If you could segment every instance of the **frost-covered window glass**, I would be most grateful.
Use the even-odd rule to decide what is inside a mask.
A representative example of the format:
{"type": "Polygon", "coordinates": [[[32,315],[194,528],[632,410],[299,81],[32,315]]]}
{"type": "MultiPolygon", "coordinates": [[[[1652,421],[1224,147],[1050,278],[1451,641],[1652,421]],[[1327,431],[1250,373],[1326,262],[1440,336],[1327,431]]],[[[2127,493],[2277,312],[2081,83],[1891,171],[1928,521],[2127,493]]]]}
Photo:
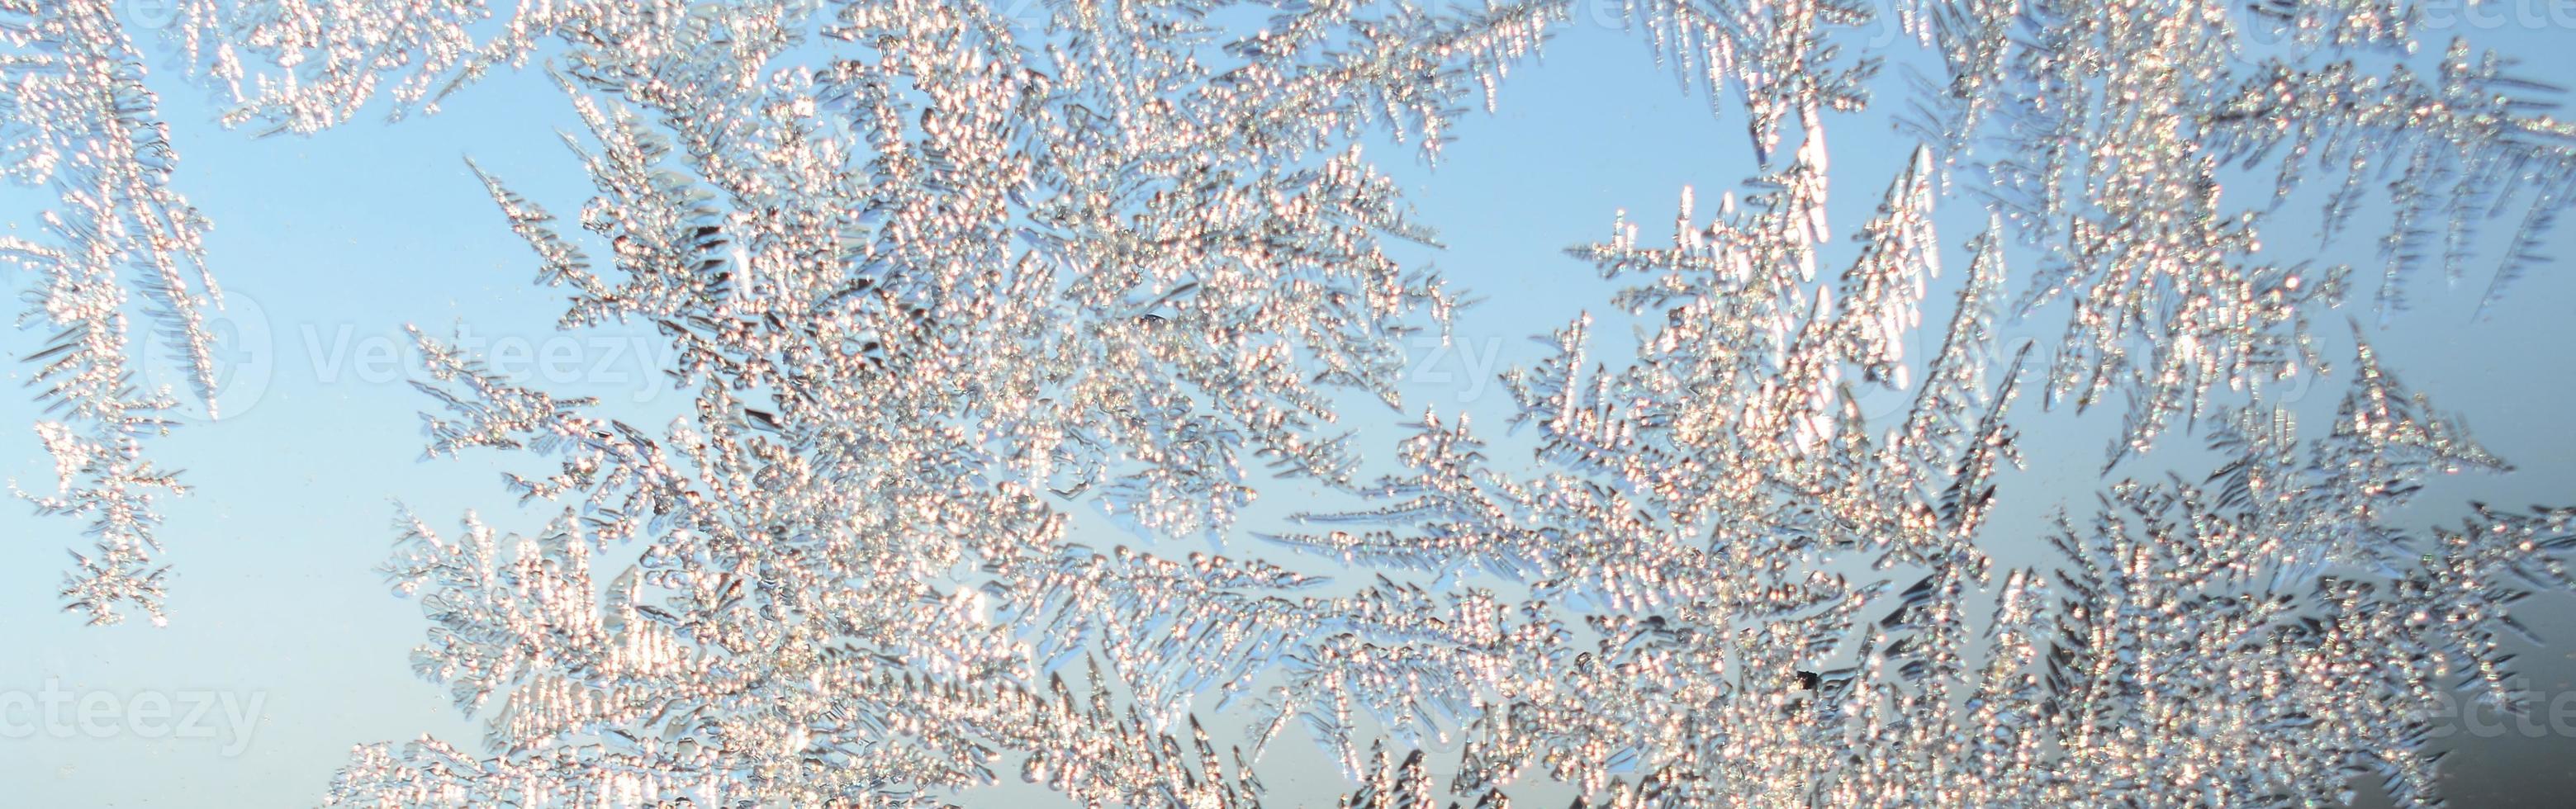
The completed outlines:
{"type": "Polygon", "coordinates": [[[2576,747],[2576,511],[2576,493],[2571,236],[2551,226],[2576,200],[2576,124],[2555,117],[2576,52],[2576,8],[2538,0],[1442,0],[0,0],[0,261],[19,296],[8,470],[20,497],[0,600],[0,773],[36,805],[621,806],[2281,806],[2553,803],[2576,747]]]}

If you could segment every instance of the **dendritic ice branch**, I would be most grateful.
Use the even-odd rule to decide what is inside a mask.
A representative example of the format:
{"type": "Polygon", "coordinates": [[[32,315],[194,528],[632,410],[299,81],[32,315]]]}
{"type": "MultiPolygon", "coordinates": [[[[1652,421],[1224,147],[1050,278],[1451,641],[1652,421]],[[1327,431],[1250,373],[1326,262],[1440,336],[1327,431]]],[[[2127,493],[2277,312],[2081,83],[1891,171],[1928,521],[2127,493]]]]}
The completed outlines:
{"type": "Polygon", "coordinates": [[[2116,393],[2129,397],[2128,429],[2111,451],[2112,461],[2145,448],[2180,423],[2212,415],[2214,393],[2317,372],[2299,312],[2311,298],[2330,306],[2345,293],[2347,269],[2270,260],[2261,245],[2289,243],[2272,220],[2301,191],[2324,192],[2321,241],[2331,243],[2375,197],[2395,212],[2373,237],[2384,265],[2373,297],[2383,317],[2403,307],[2407,275],[2435,263],[2454,284],[2465,279],[2484,221],[2509,214],[2518,224],[2490,275],[2482,310],[2516,277],[2541,260],[2538,240],[2570,203],[2576,175],[2576,126],[2548,114],[2560,89],[2536,80],[2505,56],[2465,37],[2449,40],[2431,77],[2414,64],[2427,7],[2379,0],[2225,3],[2040,0],[2030,2],[1899,3],[1901,26],[1935,51],[1939,68],[1914,72],[1915,97],[1899,118],[1902,128],[1936,144],[1965,179],[1963,187],[2006,215],[2024,242],[2044,251],[2021,307],[2027,313],[2055,300],[2073,301],[2067,337],[2049,372],[2048,396],[2086,407],[2116,393]],[[2229,174],[2271,172],[2272,194],[2250,199],[2222,191],[2264,184],[2229,174]],[[2337,182],[2311,184],[2315,172],[2337,182]]]}
{"type": "MultiPolygon", "coordinates": [[[[1391,401],[1404,337],[1445,323],[1453,296],[1385,255],[1382,239],[1429,240],[1355,144],[1361,132],[1392,132],[1434,150],[1461,106],[1535,45],[1549,7],[1512,5],[1432,18],[1378,5],[1303,8],[1251,36],[1223,34],[1196,7],[1056,5],[1027,20],[978,3],[907,2],[843,5],[818,18],[796,5],[693,6],[671,15],[582,7],[525,10],[512,29],[548,31],[548,62],[587,127],[568,141],[599,191],[570,223],[486,173],[504,217],[541,257],[538,280],[571,292],[565,327],[644,321],[676,347],[675,384],[696,394],[694,413],[655,431],[594,414],[596,404],[522,388],[428,336],[431,453],[513,448],[558,458],[560,470],[510,480],[520,495],[570,506],[533,540],[503,537],[476,522],[449,540],[406,518],[405,553],[387,570],[434,622],[418,668],[492,724],[480,754],[434,741],[362,751],[331,792],[333,804],[531,803],[913,801],[1017,774],[1079,799],[1150,805],[1250,803],[1258,783],[1196,733],[1186,754],[1173,735],[1201,692],[1259,693],[1264,675],[1316,684],[1400,669],[1406,662],[1318,640],[1331,633],[1410,636],[1431,661],[1509,659],[1510,620],[1459,625],[1431,614],[1445,599],[1392,583],[1353,594],[1306,593],[1317,581],[1263,562],[1072,543],[1064,505],[1085,502],[1145,539],[1224,536],[1251,495],[1244,464],[1346,488],[1354,464],[1327,393],[1346,388],[1391,401]],[[582,566],[628,543],[641,558],[602,593],[582,566]],[[1062,696],[1063,665],[1093,659],[1089,701],[1062,696]]],[[[1425,709],[1454,722],[1464,704],[1425,709]]]]}
{"type": "Polygon", "coordinates": [[[2287,410],[2258,400],[2211,418],[2211,449],[2232,460],[2202,480],[2117,481],[2089,521],[2058,518],[2055,567],[1993,571],[1981,525],[2018,443],[2004,416],[2019,383],[2017,357],[1994,379],[1992,320],[2001,263],[1993,230],[1971,241],[1975,256],[1941,349],[1899,425],[1880,433],[1858,414],[1854,385],[1888,383],[1886,330],[1910,327],[1921,282],[1936,266],[1910,246],[1934,243],[1918,189],[1930,161],[1920,155],[1861,234],[1862,255],[1830,289],[1846,290],[1838,304],[1802,284],[1820,224],[1805,164],[1794,165],[1705,228],[1694,224],[1688,198],[1672,245],[1644,248],[1624,224],[1614,240],[1575,252],[1636,283],[1620,297],[1653,324],[1624,370],[1588,361],[1585,322],[1559,333],[1559,355],[1511,378],[1523,422],[1538,426],[1543,479],[1500,475],[1469,433],[1428,422],[1406,450],[1415,474],[1381,481],[1382,509],[1307,518],[1393,530],[1281,535],[1282,543],[1380,567],[1495,572],[1529,583],[1500,603],[1538,625],[1582,625],[1487,672],[1454,768],[1411,758],[1390,777],[1380,756],[1354,803],[1419,806],[1388,795],[1443,795],[1484,802],[1535,778],[1567,785],[1601,805],[2063,806],[2116,804],[2146,793],[2220,805],[2303,805],[2348,800],[2350,774],[2376,773],[2401,804],[2434,799],[2434,755],[2425,746],[2441,692],[2466,687],[2510,706],[2522,698],[2499,641],[2520,627],[2508,610],[2534,587],[2568,589],[2576,510],[2481,511],[2464,529],[2421,535],[2387,522],[2431,476],[2504,465],[2386,373],[2366,346],[2332,429],[2304,440],[2287,410]],[[1424,772],[1453,773],[1441,789],[1424,772]]]}
{"type": "Polygon", "coordinates": [[[41,239],[0,236],[0,258],[27,272],[18,326],[47,335],[24,359],[36,366],[28,382],[49,416],[35,427],[57,468],[60,489],[54,494],[18,492],[41,512],[81,520],[95,548],[73,554],[77,566],[65,576],[64,598],[93,624],[117,623],[131,608],[161,623],[164,567],[158,564],[156,495],[183,493],[174,471],[160,469],[144,455],[144,443],[172,426],[179,403],[171,391],[146,387],[134,367],[144,341],[160,340],[171,346],[193,396],[212,407],[216,375],[204,313],[219,293],[203,264],[201,238],[208,224],[170,184],[176,159],[152,93],[143,87],[144,64],[110,0],[28,0],[0,4],[0,80],[9,90],[0,107],[0,169],[12,183],[48,189],[57,198],[41,215],[41,239]]]}

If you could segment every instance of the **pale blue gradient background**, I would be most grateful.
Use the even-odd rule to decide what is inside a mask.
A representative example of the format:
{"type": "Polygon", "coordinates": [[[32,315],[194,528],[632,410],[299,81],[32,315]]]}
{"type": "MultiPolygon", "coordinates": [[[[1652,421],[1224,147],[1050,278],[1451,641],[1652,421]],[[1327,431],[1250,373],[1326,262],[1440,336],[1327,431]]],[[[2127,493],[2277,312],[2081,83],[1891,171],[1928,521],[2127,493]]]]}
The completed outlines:
{"type": "MultiPolygon", "coordinates": [[[[548,509],[520,510],[498,486],[499,470],[533,468],[533,458],[481,454],[423,464],[408,348],[389,377],[358,365],[368,343],[403,347],[406,323],[443,335],[463,321],[487,338],[550,339],[562,294],[530,285],[534,263],[459,158],[469,155],[560,215],[576,213],[590,186],[554,132],[578,127],[559,92],[539,73],[500,74],[450,100],[443,113],[387,126],[368,119],[312,138],[257,139],[213,126],[204,94],[163,73],[154,78],[182,157],[177,184],[215,222],[207,257],[229,297],[227,359],[247,376],[225,397],[223,421],[191,424],[154,447],[164,465],[187,469],[194,495],[166,503],[165,560],[175,565],[170,627],[83,628],[53,594],[78,526],[0,506],[0,691],[35,691],[51,680],[74,692],[225,692],[260,701],[260,719],[235,756],[214,739],[0,738],[0,804],[31,806],[276,806],[314,803],[353,744],[433,734],[470,747],[480,736],[407,661],[424,628],[413,602],[392,597],[379,575],[397,497],[443,528],[471,507],[508,531],[534,528],[548,509]]],[[[1490,374],[1539,355],[1530,340],[1589,310],[1601,319],[1594,356],[1614,362],[1625,353],[1626,320],[1605,308],[1612,286],[1560,251],[1607,235],[1614,210],[1627,209],[1649,242],[1664,238],[1681,185],[1698,187],[1702,213],[1755,170],[1738,113],[1712,121],[1703,96],[1683,93],[1607,6],[1586,8],[1536,63],[1514,70],[1496,115],[1470,114],[1436,171],[1385,145],[1377,157],[1406,183],[1422,222],[1440,229],[1447,249],[1409,251],[1490,300],[1459,318],[1459,348],[1424,359],[1407,379],[1407,412],[1467,413],[1498,432],[1506,401],[1490,374]]],[[[2467,420],[2518,472],[2440,481],[2423,494],[2414,522],[2456,521],[2471,497],[2506,505],[2576,503],[2576,439],[2566,427],[2576,286],[2562,263],[2535,270],[2485,324],[2469,318],[2484,276],[2449,291],[2435,274],[2413,280],[2414,309],[2369,332],[2391,368],[2467,420]]],[[[2029,469],[2007,476],[1992,545],[2005,562],[2040,563],[2039,518],[2060,503],[2087,509],[2116,413],[2042,413],[2033,396],[2020,409],[2029,469]]],[[[2449,765],[2458,806],[2500,805],[2576,791],[2576,738],[2556,735],[2468,742],[2449,765]]],[[[1911,148],[1874,115],[1829,118],[1836,236],[1828,268],[1850,258],[1853,233],[1911,148]]],[[[564,391],[592,393],[656,426],[684,403],[633,355],[607,356],[593,340],[564,391]]],[[[1341,784],[1325,758],[1288,738],[1258,767],[1279,805],[1329,801],[1341,784]]],[[[0,397],[0,471],[29,489],[50,490],[52,469],[26,427],[38,409],[19,395],[0,397]]],[[[2568,75],[2576,30],[2543,25],[2470,32],[2528,54],[2537,76],[2568,75]]],[[[1926,321],[1938,324],[1982,213],[1959,200],[1940,214],[1952,274],[1937,283],[1926,321]]],[[[2564,643],[2527,651],[2522,664],[2546,696],[2569,690],[2576,668],[2564,643]]],[[[2347,313],[2366,323],[2375,258],[2366,242],[2348,241],[2315,258],[2356,264],[2364,286],[2347,313]]],[[[2313,214],[2304,206],[2274,221],[2265,241],[2287,257],[2312,245],[2313,214]]],[[[1270,487],[1241,529],[1272,529],[1305,503],[1298,487],[1270,487]]],[[[2567,638],[2574,599],[2549,595],[2526,604],[2527,622],[2567,638]]],[[[2207,468],[2183,439],[2123,475],[2207,468]]],[[[48,195],[15,187],[0,192],[0,221],[23,224],[48,195]]],[[[2344,380],[2335,378],[2302,401],[2310,430],[2321,429],[2344,380]]],[[[1238,539],[1227,552],[1264,554],[1312,572],[1347,576],[1329,561],[1283,556],[1238,539]]],[[[2012,334],[2049,340],[2061,330],[2063,310],[2053,308],[2012,334]]],[[[2329,358],[2350,357],[2339,316],[2321,320],[2329,358]]],[[[1397,418],[1352,396],[1354,426],[1391,425],[1397,418]]],[[[2561,229],[2544,252],[2576,259],[2576,229],[2561,229]]],[[[1365,449],[1384,459],[1399,434],[1378,429],[1365,449]]],[[[1,346],[24,355],[38,337],[21,331],[1,346]]],[[[1882,85],[1881,108],[1900,100],[1893,74],[1882,85]]],[[[1014,787],[984,801],[1044,799],[1014,787]]],[[[11,362],[0,373],[22,381],[28,366],[11,362]]],[[[2356,219],[2370,236],[2376,210],[2356,219]]]]}

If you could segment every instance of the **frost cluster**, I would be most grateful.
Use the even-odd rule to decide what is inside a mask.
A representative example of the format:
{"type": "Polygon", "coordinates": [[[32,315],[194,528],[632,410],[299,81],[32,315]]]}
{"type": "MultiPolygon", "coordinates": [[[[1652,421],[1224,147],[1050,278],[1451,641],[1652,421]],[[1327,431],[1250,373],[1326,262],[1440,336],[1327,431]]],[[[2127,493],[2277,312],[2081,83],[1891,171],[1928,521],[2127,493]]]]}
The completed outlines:
{"type": "MultiPolygon", "coordinates": [[[[1359,142],[1392,138],[1435,158],[1452,125],[1574,18],[1572,0],[1433,7],[1355,0],[1105,2],[536,0],[496,12],[473,0],[181,0],[158,45],[259,131],[313,133],[369,110],[423,111],[496,69],[546,71],[586,125],[564,139],[597,188],[588,200],[534,200],[476,168],[545,283],[570,296],[562,327],[649,323],[672,345],[691,414],[655,428],[507,379],[424,333],[431,454],[509,450],[545,459],[508,487],[561,516],[517,534],[468,517],[453,531],[408,514],[389,576],[430,624],[413,665],[486,726],[484,739],[361,746],[329,789],[333,806],[906,805],[973,800],[973,787],[1019,778],[1089,804],[1254,806],[1267,744],[1314,741],[1342,763],[1352,806],[1508,805],[1514,792],[1577,793],[1590,805],[2307,805],[2341,799],[2352,774],[2376,774],[2401,803],[2436,800],[2426,718],[2445,689],[2518,698],[2501,645],[2529,589],[2568,589],[2576,510],[2497,511],[2430,533],[2390,521],[2429,476],[2504,465],[2362,350],[2335,374],[2348,389],[2332,423],[2299,425],[2270,391],[2325,370],[2310,329],[2361,285],[2384,316],[2423,267],[2503,293],[2576,192],[2576,134],[2500,56],[2457,39],[2421,74],[2420,4],[2381,0],[2126,0],[1630,0],[1630,28],[1752,141],[1760,175],[1704,212],[1685,191],[1669,242],[1627,225],[1571,254],[1626,285],[1614,302],[1644,323],[1633,357],[1595,358],[1588,318],[1555,332],[1553,356],[1504,378],[1536,458],[1497,458],[1463,418],[1422,417],[1383,476],[1364,476],[1334,398],[1353,392],[1394,403],[1407,337],[1445,328],[1459,295],[1389,255],[1394,241],[1432,242],[1359,142]],[[2126,400],[2098,506],[2060,513],[2052,566],[2011,569],[1988,559],[1998,478],[2023,448],[2011,414],[2025,388],[2044,407],[2126,400]],[[2378,272],[2273,260],[2260,232],[2302,189],[2324,194],[2330,238],[2376,239],[2378,272]],[[1895,178],[1833,173],[1826,124],[1878,115],[1923,145],[1895,178]],[[1294,478],[1366,503],[1277,526],[1238,524],[1258,485],[1294,478]],[[1886,187],[1850,262],[1826,267],[1831,181],[1886,187]],[[2224,462],[2200,475],[2126,480],[2123,463],[2188,430],[2224,462]],[[2064,319],[2063,345],[2034,357],[1997,336],[2005,319],[2064,319]],[[1069,529],[1079,505],[1156,541],[1097,548],[1069,529]],[[1922,316],[1945,251],[1969,257],[1946,322],[1922,316]],[[1895,419],[1863,418],[1856,400],[1871,387],[1912,396],[1895,419]],[[1936,233],[1935,205],[1989,213],[1981,233],[1936,233]],[[2246,171],[2278,178],[2253,205],[2219,178],[2246,171]],[[2502,256],[2478,254],[2480,224],[2513,222],[2502,256]],[[1937,329],[1936,356],[1904,357],[1916,329],[1937,329]]],[[[207,388],[199,219],[177,195],[135,43],[108,0],[0,0],[7,172],[59,192],[43,242],[0,239],[0,252],[31,268],[39,384],[67,419],[40,425],[66,482],[41,508],[80,514],[97,540],[66,592],[97,621],[158,604],[150,496],[176,485],[138,453],[172,400],[128,383],[129,306],[184,340],[207,388]]]]}

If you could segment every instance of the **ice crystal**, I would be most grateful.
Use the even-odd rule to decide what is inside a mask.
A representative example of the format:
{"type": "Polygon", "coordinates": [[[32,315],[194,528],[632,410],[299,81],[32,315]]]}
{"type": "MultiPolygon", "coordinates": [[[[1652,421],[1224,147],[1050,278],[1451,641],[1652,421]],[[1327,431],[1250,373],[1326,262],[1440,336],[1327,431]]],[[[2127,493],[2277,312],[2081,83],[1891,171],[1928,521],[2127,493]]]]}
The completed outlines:
{"type": "MultiPolygon", "coordinates": [[[[1684,190],[1671,243],[1644,243],[1628,223],[1571,255],[1628,284],[1612,301],[1644,323],[1633,358],[1596,360],[1589,316],[1553,334],[1551,356],[1504,379],[1536,458],[1504,464],[1464,418],[1425,413],[1376,477],[1336,424],[1337,393],[1395,402],[1405,337],[1446,326],[1455,295],[1388,254],[1390,240],[1431,241],[1358,143],[1389,136],[1435,157],[1454,120],[1570,16],[1566,0],[1426,8],[1383,2],[1047,2],[1016,10],[970,0],[528,2],[506,16],[454,0],[188,2],[167,39],[198,76],[230,88],[229,123],[311,133],[366,110],[421,111],[493,71],[543,66],[584,123],[564,138],[597,190],[584,204],[533,198],[474,166],[544,283],[570,295],[562,327],[646,324],[671,343],[691,411],[658,429],[506,378],[426,333],[429,453],[511,450],[551,459],[506,486],[560,515],[524,536],[467,517],[452,534],[406,512],[389,580],[417,598],[431,629],[413,664],[486,727],[481,741],[361,746],[326,798],[332,805],[869,805],[938,802],[1013,776],[1091,804],[1252,806],[1266,793],[1252,766],[1282,736],[1320,743],[1353,781],[1344,806],[1509,805],[1512,792],[1572,791],[1599,805],[2101,805],[2140,799],[2293,806],[2340,799],[2350,773],[2378,773],[2401,802],[2435,798],[2425,718],[2442,688],[2518,696],[2498,642],[2527,586],[2568,588],[2576,510],[2493,511],[2429,537],[2391,520],[2430,475],[2505,466],[2360,348],[2337,419],[2302,431],[2270,383],[2322,372],[2310,325],[2345,297],[2348,269],[2272,261],[2263,230],[2297,196],[2321,193],[2330,240],[2386,187],[2377,308],[2391,313],[2419,264],[2464,279],[2479,219],[2518,214],[2487,297],[2537,261],[2537,236],[2576,195],[2576,131],[2535,109],[2535,85],[2468,41],[2450,43],[2430,81],[2412,73],[2418,6],[2351,0],[2258,3],[2246,19],[2215,3],[1976,0],[1961,3],[1635,2],[1629,18],[1692,89],[1746,122],[1760,176],[1704,213],[1684,190]],[[1987,554],[2026,372],[2042,403],[2130,402],[2105,476],[2186,426],[2226,461],[2206,475],[2110,481],[2092,510],[2056,518],[2052,566],[2000,567],[1987,554]],[[1851,260],[1832,273],[1827,121],[1868,108],[1890,62],[1912,79],[1895,118],[1922,146],[1888,184],[1851,260]],[[1364,502],[1278,526],[1238,526],[1258,484],[1295,477],[1364,502]],[[1947,249],[1936,212],[1985,209],[1944,321],[1922,322],[1947,249]],[[2064,346],[2035,364],[2001,324],[2064,307],[2064,346]],[[1078,542],[1076,505],[1107,515],[1143,547],[1078,542]],[[1923,52],[1855,54],[1882,12],[1923,52]],[[1860,390],[1911,396],[1894,419],[1864,416],[1860,390]],[[1307,571],[1323,558],[1376,574],[1354,586],[1307,571]],[[2267,198],[2227,196],[2229,178],[2269,170],[2267,198]],[[1932,357],[1905,357],[1911,333],[1938,329],[1932,357]]],[[[203,357],[186,280],[198,223],[169,192],[125,40],[99,2],[20,4],[12,37],[16,169],[63,188],[62,248],[8,243],[51,279],[42,312],[69,327],[43,377],[102,434],[44,428],[67,473],[100,492],[44,503],[94,515],[109,555],[73,593],[91,607],[152,596],[146,488],[168,482],[131,452],[159,404],[121,387],[120,268],[203,357]]]]}
{"type": "MultiPolygon", "coordinates": [[[[577,504],[536,540],[502,539],[475,522],[453,539],[411,521],[394,580],[417,592],[436,629],[417,666],[491,721],[483,755],[432,742],[364,751],[334,789],[333,802],[744,800],[785,803],[908,797],[992,780],[997,766],[1084,800],[1215,805],[1252,800],[1250,776],[1226,773],[1203,737],[1186,756],[1168,733],[1202,691],[1240,693],[1291,652],[1314,662],[1289,674],[1323,687],[1371,649],[1307,650],[1323,627],[1417,634],[1441,661],[1494,630],[1437,618],[1435,597],[1392,582],[1356,594],[1299,596],[1314,580],[1268,563],[1193,553],[1185,558],[1072,543],[1058,503],[1085,500],[1144,535],[1225,537],[1248,497],[1245,463],[1338,486],[1354,474],[1327,387],[1392,396],[1404,336],[1443,321],[1452,296],[1384,254],[1383,238],[1427,239],[1354,143],[1362,131],[1391,132],[1435,150],[1450,117],[1535,43],[1543,5],[1424,18],[1390,6],[1305,8],[1253,36],[1220,37],[1197,7],[1053,6],[1043,30],[973,3],[846,5],[817,20],[793,6],[524,9],[511,30],[558,34],[550,64],[588,129],[570,142],[599,187],[570,232],[545,205],[484,177],[508,222],[540,255],[539,281],[571,290],[565,326],[648,321],[678,348],[675,382],[695,392],[695,415],[654,431],[591,414],[592,404],[521,387],[424,336],[442,412],[427,423],[433,455],[498,446],[557,456],[559,471],[510,481],[522,496],[577,504]],[[589,557],[622,540],[644,544],[636,566],[600,593],[587,575],[589,557]],[[1098,659],[1088,704],[1048,693],[1065,664],[1098,659]]],[[[284,93],[265,107],[290,126],[337,117],[284,93]]]]}
{"type": "Polygon", "coordinates": [[[204,313],[218,292],[202,263],[201,237],[208,224],[170,184],[176,160],[153,94],[143,87],[143,62],[108,0],[27,0],[0,4],[0,82],[10,89],[0,108],[0,171],[17,184],[45,187],[58,197],[41,216],[42,240],[0,235],[0,257],[30,273],[20,325],[47,335],[24,359],[37,367],[28,381],[51,417],[35,427],[57,468],[61,488],[54,494],[18,492],[41,512],[81,519],[95,546],[91,553],[76,552],[62,595],[93,623],[117,623],[131,607],[161,622],[164,568],[157,565],[155,494],[183,492],[174,471],[157,468],[143,452],[143,444],[171,427],[179,401],[166,389],[148,388],[134,377],[140,341],[167,340],[194,396],[212,408],[215,373],[204,313]]]}
{"type": "Polygon", "coordinates": [[[2130,398],[2129,428],[2111,457],[2146,447],[2177,421],[2210,415],[2210,391],[2287,378],[2314,369],[2298,313],[2305,299],[2340,295],[2345,269],[2261,261],[2261,229],[2317,169],[2342,175],[2324,203],[2326,241],[2339,235],[2379,181],[2395,214],[2377,240],[2385,263],[2375,300],[2383,315],[2402,306],[2407,272],[2435,260],[2455,284],[2463,278],[2480,221],[2520,208],[2520,224],[2487,287],[2487,303],[2541,256],[2532,252],[2576,181],[2576,126],[2545,115],[2552,87],[2513,73],[2511,61],[2460,38],[2449,42],[2432,82],[2409,67],[2424,6],[2368,0],[2252,3],[2243,15],[2221,3],[2042,1],[1902,4],[1904,26],[1939,54],[1940,74],[1916,74],[1917,98],[1900,120],[1978,178],[1969,188],[2011,219],[2048,257],[2036,268],[2024,311],[2061,296],[2074,301],[2067,341],[2049,371],[2048,395],[2084,406],[2123,390],[2130,398]],[[2255,201],[2221,195],[2223,174],[2267,168],[2275,171],[2274,196],[2255,201]]]}
{"type": "MultiPolygon", "coordinates": [[[[1657,325],[1624,371],[1590,364],[1584,321],[1559,333],[1559,356],[1511,379],[1523,419],[1539,428],[1546,477],[1522,480],[1492,471],[1468,432],[1431,423],[1406,449],[1415,474],[1382,482],[1386,508],[1308,518],[1392,526],[1392,531],[1287,535],[1282,541],[1382,567],[1485,568],[1531,583],[1519,612],[1585,626],[1519,653],[1520,666],[1449,671],[1484,696],[1446,792],[1474,798],[1541,774],[1609,805],[2109,805],[2147,795],[2219,805],[2338,801],[2346,772],[2377,772],[2401,803],[2429,797],[2433,767],[2422,745],[2439,691],[2464,687],[2515,700],[2497,644],[2525,582],[2565,588],[2576,511],[2485,511],[2467,528],[2423,538],[2386,522],[2429,475],[2503,464],[2381,371],[2367,348],[2332,431],[2303,442],[2286,410],[2258,401],[2210,417],[2213,449],[2235,459],[2200,482],[2117,481],[2090,520],[2059,517],[2056,569],[1996,570],[1977,544],[1998,468],[2014,460],[2017,438],[2003,416],[2017,389],[2019,360],[1995,367],[1990,327],[2002,266],[1993,229],[1971,241],[1975,257],[1941,349],[1903,419],[1882,434],[1857,415],[1854,384],[1902,384],[1885,372],[1890,330],[1910,328],[1929,261],[1920,156],[1861,235],[1864,251],[1838,282],[1811,295],[1799,280],[1817,234],[1806,165],[1793,165],[1748,205],[1703,228],[1686,223],[1669,247],[1642,248],[1629,233],[1576,253],[1637,282],[1622,298],[1657,325]]],[[[1372,777],[1366,799],[1423,785],[1402,773],[1389,786],[1372,777]]]]}

